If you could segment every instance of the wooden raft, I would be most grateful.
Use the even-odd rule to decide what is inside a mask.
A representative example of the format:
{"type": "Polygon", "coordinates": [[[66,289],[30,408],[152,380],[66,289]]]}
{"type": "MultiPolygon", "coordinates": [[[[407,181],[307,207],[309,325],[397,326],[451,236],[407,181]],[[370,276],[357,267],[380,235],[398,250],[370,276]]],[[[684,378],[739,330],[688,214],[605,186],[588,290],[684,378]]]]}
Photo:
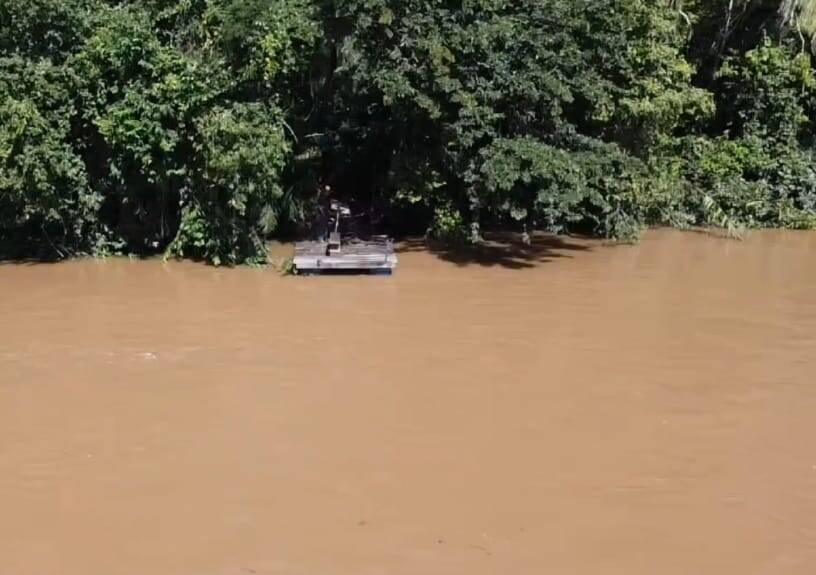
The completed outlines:
{"type": "Polygon", "coordinates": [[[332,249],[329,254],[328,243],[323,241],[307,241],[296,243],[295,250],[294,265],[298,272],[307,273],[317,273],[338,270],[390,273],[396,268],[398,259],[394,252],[393,242],[385,237],[375,237],[368,241],[357,240],[343,241],[342,245],[339,250],[332,249]]]}

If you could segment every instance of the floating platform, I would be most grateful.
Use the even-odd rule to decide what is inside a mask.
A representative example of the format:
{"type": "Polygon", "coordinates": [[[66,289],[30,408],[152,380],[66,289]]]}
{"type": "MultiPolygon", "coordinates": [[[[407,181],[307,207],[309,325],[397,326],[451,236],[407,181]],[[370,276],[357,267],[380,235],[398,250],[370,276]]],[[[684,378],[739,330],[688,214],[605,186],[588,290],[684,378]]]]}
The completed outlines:
{"type": "Polygon", "coordinates": [[[329,243],[324,241],[306,241],[297,243],[295,247],[294,265],[298,273],[319,273],[337,271],[390,274],[396,268],[398,260],[391,240],[385,237],[375,237],[368,241],[356,240],[344,240],[339,250],[334,248],[329,252],[329,243]]]}

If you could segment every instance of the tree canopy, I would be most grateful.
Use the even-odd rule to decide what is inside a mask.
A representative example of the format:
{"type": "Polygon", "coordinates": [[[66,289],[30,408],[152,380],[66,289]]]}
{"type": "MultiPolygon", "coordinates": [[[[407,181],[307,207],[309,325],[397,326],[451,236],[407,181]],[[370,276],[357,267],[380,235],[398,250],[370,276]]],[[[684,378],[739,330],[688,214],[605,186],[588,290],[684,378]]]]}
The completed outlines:
{"type": "Polygon", "coordinates": [[[816,226],[816,179],[812,122],[816,117],[816,88],[811,53],[816,25],[816,2],[797,0],[0,0],[0,257],[64,257],[80,253],[163,253],[221,264],[263,262],[269,235],[307,231],[325,185],[369,215],[368,225],[399,232],[422,232],[446,241],[477,242],[484,228],[581,232],[632,239],[647,225],[804,228],[816,226]]]}

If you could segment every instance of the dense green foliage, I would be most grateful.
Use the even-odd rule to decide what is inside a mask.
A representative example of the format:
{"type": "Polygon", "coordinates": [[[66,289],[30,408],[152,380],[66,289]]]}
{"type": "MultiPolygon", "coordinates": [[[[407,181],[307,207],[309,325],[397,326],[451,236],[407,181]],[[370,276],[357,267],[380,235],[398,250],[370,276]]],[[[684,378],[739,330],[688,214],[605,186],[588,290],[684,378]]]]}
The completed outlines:
{"type": "Polygon", "coordinates": [[[816,3],[800,0],[135,0],[0,0],[0,257],[52,257],[83,253],[163,253],[224,264],[264,261],[264,240],[273,233],[306,231],[327,184],[369,215],[369,225],[396,231],[421,231],[445,240],[478,241],[483,227],[582,232],[631,239],[646,225],[807,228],[816,226],[816,177],[811,123],[816,117],[816,83],[810,53],[816,3]]]}

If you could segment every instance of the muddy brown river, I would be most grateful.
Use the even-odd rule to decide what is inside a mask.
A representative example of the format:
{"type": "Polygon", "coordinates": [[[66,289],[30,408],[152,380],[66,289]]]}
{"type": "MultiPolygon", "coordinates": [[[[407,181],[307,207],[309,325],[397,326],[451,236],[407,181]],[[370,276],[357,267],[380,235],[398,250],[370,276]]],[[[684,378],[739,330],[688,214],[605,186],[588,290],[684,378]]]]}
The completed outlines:
{"type": "Polygon", "coordinates": [[[54,265],[0,265],[0,575],[488,574],[723,575],[816,573],[816,233],[753,232],[742,243],[697,233],[657,231],[637,245],[613,246],[571,239],[539,238],[533,248],[520,252],[489,248],[477,256],[431,254],[415,243],[404,246],[396,276],[283,278],[269,269],[216,269],[197,264],[154,261],[76,261],[54,265]]]}

